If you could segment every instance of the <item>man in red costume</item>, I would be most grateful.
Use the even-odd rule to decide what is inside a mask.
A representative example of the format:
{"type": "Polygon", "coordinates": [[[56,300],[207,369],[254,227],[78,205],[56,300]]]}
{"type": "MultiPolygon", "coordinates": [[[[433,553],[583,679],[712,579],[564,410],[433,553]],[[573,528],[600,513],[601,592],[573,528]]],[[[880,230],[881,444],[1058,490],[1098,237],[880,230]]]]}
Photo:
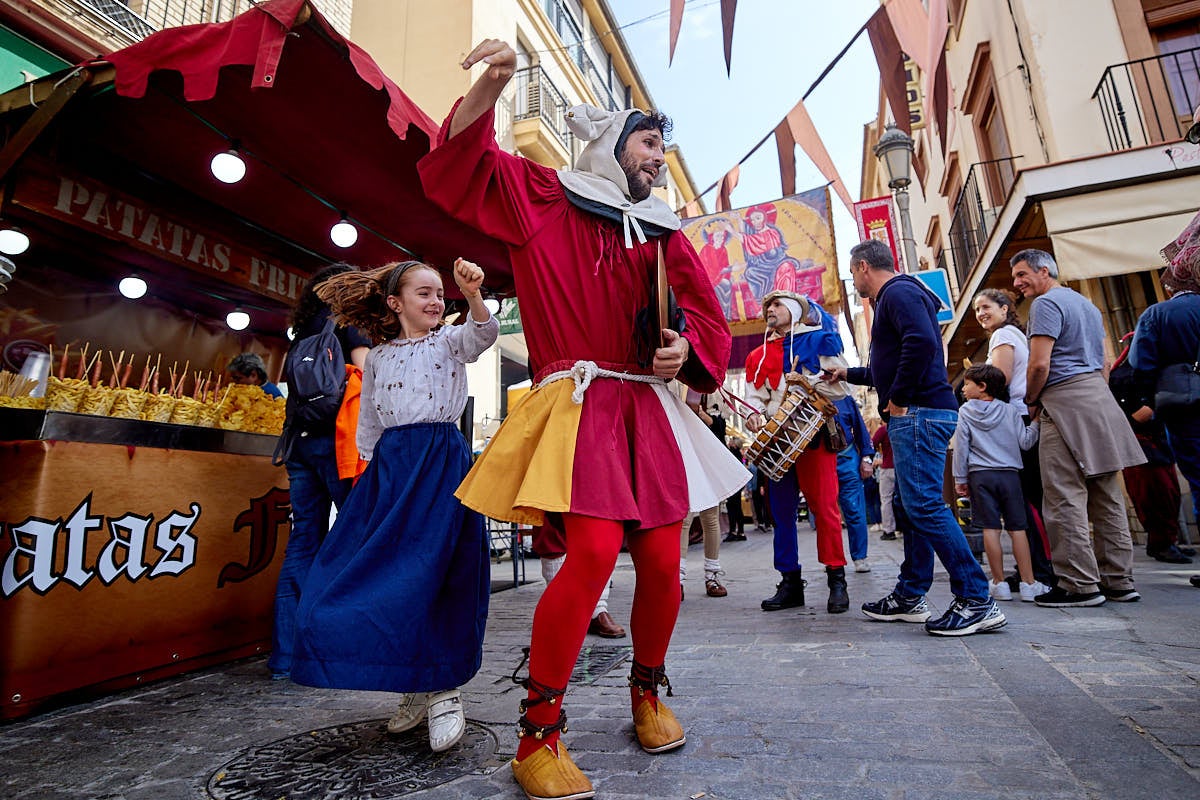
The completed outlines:
{"type": "MultiPolygon", "coordinates": [[[[796,521],[800,491],[816,519],[818,560],[825,565],[829,590],[828,613],[844,613],[849,607],[845,570],[846,561],[842,541],[842,520],[838,502],[837,449],[833,449],[827,435],[823,430],[780,481],[769,481],[768,500],[774,519],[774,566],[782,575],[776,594],[760,603],[765,612],[805,605],[804,582],[798,552],[796,521]]],[[[764,344],[749,354],[746,363],[746,401],[759,412],[751,416],[747,428],[757,433],[778,410],[787,390],[784,373],[798,371],[832,402],[847,396],[844,383],[823,383],[819,379],[823,369],[846,368],[836,324],[824,324],[827,315],[804,296],[788,291],[773,291],[762,300],[767,328],[764,344]]]]}
{"type": "Polygon", "coordinates": [[[516,53],[503,41],[485,40],[466,57],[461,66],[488,65],[444,123],[437,146],[418,166],[427,195],[447,212],[507,244],[536,388],[515,406],[457,492],[466,505],[495,518],[540,525],[548,514],[560,515],[569,553],[557,577],[547,587],[534,613],[526,699],[522,704],[513,774],[529,798],[592,798],[592,783],[576,768],[559,736],[566,723],[561,701],[595,607],[625,539],[637,574],[630,624],[634,658],[630,683],[635,732],[644,751],[657,754],[683,745],[684,729],[658,697],[659,686],[669,687],[663,666],[679,606],[679,529],[685,514],[712,506],[746,483],[748,474],[665,384],[676,377],[700,392],[714,392],[723,380],[732,341],[701,262],[671,209],[650,191],[665,182],[663,138],[670,124],[661,114],[576,107],[568,111],[568,125],[587,145],[574,170],[557,171],[503,152],[495,142],[493,108],[516,67],[516,53]],[[668,280],[685,319],[681,332],[638,324],[639,312],[649,305],[661,248],[668,280]]]}

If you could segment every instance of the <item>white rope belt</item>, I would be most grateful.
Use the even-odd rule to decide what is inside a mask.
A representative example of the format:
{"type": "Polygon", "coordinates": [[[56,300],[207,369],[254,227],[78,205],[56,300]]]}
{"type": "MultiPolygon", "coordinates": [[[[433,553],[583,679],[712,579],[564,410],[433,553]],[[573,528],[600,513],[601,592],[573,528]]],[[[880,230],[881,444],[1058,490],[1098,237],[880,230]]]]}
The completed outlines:
{"type": "Polygon", "coordinates": [[[653,375],[636,374],[609,370],[601,368],[593,361],[582,360],[575,362],[571,369],[552,373],[543,378],[538,384],[536,388],[540,389],[550,383],[567,378],[573,379],[575,388],[571,395],[572,401],[576,404],[582,404],[584,394],[595,378],[608,378],[646,383],[656,383],[664,385],[668,382],[664,379],[653,375]]]}

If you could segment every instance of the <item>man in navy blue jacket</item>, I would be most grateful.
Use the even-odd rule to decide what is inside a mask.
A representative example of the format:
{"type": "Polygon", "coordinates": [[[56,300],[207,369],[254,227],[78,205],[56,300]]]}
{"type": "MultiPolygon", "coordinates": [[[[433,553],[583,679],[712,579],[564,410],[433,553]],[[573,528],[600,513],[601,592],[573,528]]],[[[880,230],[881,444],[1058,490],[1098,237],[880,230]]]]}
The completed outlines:
{"type": "Polygon", "coordinates": [[[896,272],[890,248],[876,240],[868,240],[851,248],[850,268],[857,292],[874,301],[875,316],[871,333],[870,367],[826,372],[822,378],[874,386],[882,414],[886,420],[896,463],[904,467],[896,470],[897,488],[912,525],[912,534],[904,538],[904,559],[894,591],[882,600],[862,605],[864,615],[882,621],[924,622],[927,633],[956,637],[1000,628],[1007,620],[989,595],[988,582],[952,512],[941,497],[947,448],[957,424],[957,404],[947,376],[939,327],[936,318],[939,301],[919,280],[896,272]],[[933,621],[925,596],[932,583],[935,552],[948,572],[955,600],[941,617],[933,621]]]}

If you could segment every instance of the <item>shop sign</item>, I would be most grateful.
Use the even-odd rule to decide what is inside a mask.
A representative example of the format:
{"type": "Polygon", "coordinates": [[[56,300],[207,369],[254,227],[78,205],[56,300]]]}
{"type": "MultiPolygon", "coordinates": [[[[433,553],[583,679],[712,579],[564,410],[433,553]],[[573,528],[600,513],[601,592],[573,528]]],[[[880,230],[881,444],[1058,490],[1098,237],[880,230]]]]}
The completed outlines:
{"type": "Polygon", "coordinates": [[[284,471],[271,465],[270,457],[80,442],[27,440],[0,443],[0,473],[6,476],[5,491],[0,493],[0,720],[20,716],[51,697],[92,685],[132,685],[147,675],[161,676],[259,651],[269,641],[276,584],[288,536],[290,507],[284,471]]]}
{"type": "Polygon", "coordinates": [[[95,180],[59,171],[52,175],[25,169],[17,180],[13,198],[15,204],[95,233],[109,240],[125,244],[170,262],[292,305],[298,299],[308,279],[306,273],[268,261],[252,251],[221,238],[191,222],[185,222],[151,206],[148,202],[123,194],[95,180]]]}

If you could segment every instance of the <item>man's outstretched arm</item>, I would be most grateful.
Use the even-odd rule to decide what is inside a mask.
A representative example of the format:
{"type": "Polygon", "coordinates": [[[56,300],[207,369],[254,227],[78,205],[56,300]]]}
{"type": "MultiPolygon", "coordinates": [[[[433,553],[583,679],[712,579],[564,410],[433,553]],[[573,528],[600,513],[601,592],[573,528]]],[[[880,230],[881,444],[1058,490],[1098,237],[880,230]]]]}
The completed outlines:
{"type": "Polygon", "coordinates": [[[462,69],[469,69],[478,62],[491,65],[473,84],[458,107],[450,123],[448,137],[453,137],[495,106],[504,88],[516,70],[516,53],[505,41],[494,39],[487,39],[477,45],[462,63],[462,69]]]}

